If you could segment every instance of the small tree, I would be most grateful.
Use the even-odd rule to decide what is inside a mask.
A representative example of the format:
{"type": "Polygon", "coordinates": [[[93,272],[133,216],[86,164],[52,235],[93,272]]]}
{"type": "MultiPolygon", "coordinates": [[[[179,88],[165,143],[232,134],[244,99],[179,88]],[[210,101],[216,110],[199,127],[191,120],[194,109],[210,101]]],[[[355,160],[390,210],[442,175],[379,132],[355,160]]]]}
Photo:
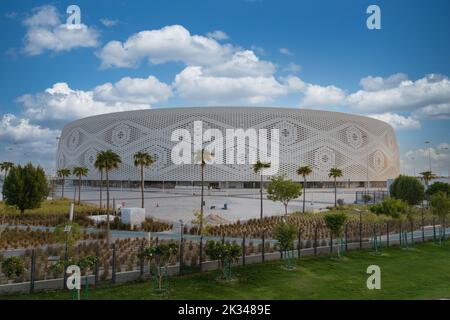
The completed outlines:
{"type": "Polygon", "coordinates": [[[77,223],[73,222],[69,222],[64,224],[59,225],[54,229],[53,233],[56,241],[60,243],[64,243],[67,241],[68,246],[71,247],[75,245],[77,241],[81,239],[82,238],[82,234],[80,226],[77,223]],[[70,226],[70,232],[66,232],[65,230],[66,226],[70,226]]]}
{"type": "Polygon", "coordinates": [[[65,180],[66,178],[70,176],[71,172],[70,169],[64,168],[60,169],[57,172],[58,177],[62,180],[62,191],[61,198],[64,198],[65,180]]]}
{"type": "Polygon", "coordinates": [[[334,183],[335,199],[335,208],[337,208],[337,178],[342,177],[343,174],[341,169],[337,168],[331,168],[328,174],[329,177],[334,179],[334,183]]]}
{"type": "Polygon", "coordinates": [[[41,204],[47,197],[49,193],[48,183],[47,183],[44,170],[39,166],[35,167],[30,163],[29,163],[23,167],[19,165],[11,168],[4,182],[3,190],[4,190],[5,201],[7,205],[15,206],[20,210],[21,216],[26,209],[30,209],[39,208],[41,204]]]}
{"type": "Polygon", "coordinates": [[[445,193],[448,196],[450,196],[450,185],[449,183],[439,182],[434,182],[434,183],[430,185],[426,191],[427,196],[431,196],[435,194],[440,191],[441,192],[445,193]]]}
{"type": "Polygon", "coordinates": [[[292,269],[291,261],[289,251],[292,251],[294,248],[294,241],[296,237],[296,233],[297,231],[295,225],[286,222],[282,222],[275,226],[274,234],[275,238],[278,242],[280,249],[283,253],[283,257],[285,258],[286,262],[286,268],[292,269]]]}
{"type": "Polygon", "coordinates": [[[205,248],[206,255],[210,257],[210,259],[219,261],[219,265],[221,273],[221,279],[225,279],[227,280],[231,278],[231,267],[233,262],[237,262],[239,257],[241,254],[241,246],[235,243],[228,243],[230,242],[223,243],[220,241],[208,241],[205,248]]]}
{"type": "Polygon", "coordinates": [[[167,267],[169,263],[173,261],[173,257],[174,258],[178,251],[178,246],[174,243],[167,244],[161,244],[157,246],[153,247],[148,247],[144,249],[143,254],[144,258],[148,259],[151,269],[152,265],[155,267],[156,271],[157,287],[156,291],[161,293],[167,290],[163,289],[164,280],[164,276],[167,275],[167,267]]]}
{"type": "Polygon", "coordinates": [[[441,192],[437,192],[431,197],[430,204],[432,212],[435,215],[440,219],[441,223],[441,225],[439,235],[440,242],[442,245],[442,240],[444,239],[445,241],[445,236],[446,218],[450,211],[450,199],[445,193],[441,192]]]}
{"type": "Polygon", "coordinates": [[[271,164],[269,163],[265,163],[258,160],[253,166],[253,169],[254,173],[258,174],[259,172],[260,176],[260,218],[262,221],[263,217],[263,174],[264,170],[270,168],[271,164]]]}
{"type": "Polygon", "coordinates": [[[369,206],[369,210],[374,213],[378,215],[385,215],[393,218],[394,219],[398,219],[407,212],[408,205],[406,202],[400,199],[386,198],[382,202],[369,206]]]}
{"type": "MultiPolygon", "coordinates": [[[[327,227],[329,229],[332,236],[335,239],[341,238],[343,231],[344,226],[346,221],[347,221],[347,216],[345,213],[341,212],[335,212],[333,213],[329,213],[324,216],[324,220],[327,227]]],[[[338,247],[338,255],[340,258],[340,253],[339,244],[338,247]]],[[[333,243],[331,242],[330,246],[333,246],[333,243]]]]}
{"type": "Polygon", "coordinates": [[[268,198],[273,201],[280,201],[284,206],[285,212],[285,216],[289,212],[287,211],[289,202],[293,199],[298,198],[302,193],[301,191],[302,187],[301,185],[293,182],[293,181],[282,176],[272,178],[267,188],[268,198]]]}
{"type": "Polygon", "coordinates": [[[82,177],[86,177],[89,171],[88,168],[84,167],[77,167],[73,168],[73,173],[77,178],[78,176],[78,190],[79,188],[78,197],[78,204],[82,203],[81,202],[81,193],[82,177]]]}
{"type": "Polygon", "coordinates": [[[134,154],[134,164],[135,166],[140,168],[141,186],[141,207],[143,208],[145,207],[144,202],[144,167],[148,167],[152,165],[154,161],[151,155],[145,152],[141,151],[134,154]]]}
{"type": "Polygon", "coordinates": [[[20,277],[25,271],[24,263],[22,259],[18,257],[14,256],[6,259],[2,262],[1,268],[3,273],[7,278],[11,280],[17,277],[20,277]]]}
{"type": "Polygon", "coordinates": [[[401,175],[396,178],[390,187],[390,196],[393,198],[400,199],[405,201],[411,206],[419,204],[423,201],[424,197],[424,187],[417,178],[408,176],[401,175]]]}

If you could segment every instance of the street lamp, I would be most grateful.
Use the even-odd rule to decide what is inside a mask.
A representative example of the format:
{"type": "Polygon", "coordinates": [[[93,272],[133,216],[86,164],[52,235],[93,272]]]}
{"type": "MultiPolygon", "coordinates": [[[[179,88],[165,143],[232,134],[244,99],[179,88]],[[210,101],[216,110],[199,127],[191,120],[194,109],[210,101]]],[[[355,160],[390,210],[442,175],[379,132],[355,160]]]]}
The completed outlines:
{"type": "MultiPolygon", "coordinates": [[[[432,171],[431,166],[431,147],[429,147],[428,150],[429,165],[429,169],[430,173],[432,171]]],[[[427,145],[431,143],[430,141],[425,141],[424,143],[427,145]]]]}

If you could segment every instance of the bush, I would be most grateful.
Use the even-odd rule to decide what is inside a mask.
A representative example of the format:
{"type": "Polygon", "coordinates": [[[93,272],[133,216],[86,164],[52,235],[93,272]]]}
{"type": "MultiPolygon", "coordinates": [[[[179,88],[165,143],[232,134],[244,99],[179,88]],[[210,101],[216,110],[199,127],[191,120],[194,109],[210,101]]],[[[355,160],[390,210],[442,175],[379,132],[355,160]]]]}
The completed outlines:
{"type": "Polygon", "coordinates": [[[275,238],[277,239],[281,249],[284,250],[288,250],[293,249],[294,245],[294,241],[296,237],[296,229],[295,225],[286,223],[279,223],[275,228],[275,238]]]}
{"type": "Polygon", "coordinates": [[[420,181],[417,178],[408,176],[401,175],[397,178],[396,178],[390,187],[390,196],[394,198],[399,199],[406,201],[410,205],[415,205],[419,204],[423,201],[425,193],[424,192],[424,187],[420,181]]]}
{"type": "Polygon", "coordinates": [[[374,213],[378,215],[386,215],[395,219],[397,219],[401,217],[401,215],[406,213],[408,206],[405,202],[399,199],[387,198],[382,201],[384,202],[379,203],[369,206],[369,210],[374,213]]]}
{"type": "Polygon", "coordinates": [[[20,277],[25,271],[23,260],[18,257],[9,257],[3,261],[1,265],[2,269],[3,274],[9,279],[13,279],[15,277],[20,277]]]}
{"type": "Polygon", "coordinates": [[[434,183],[430,185],[426,192],[427,194],[431,196],[437,193],[438,192],[442,192],[446,194],[448,196],[450,196],[450,184],[442,182],[434,182],[434,183]]]}

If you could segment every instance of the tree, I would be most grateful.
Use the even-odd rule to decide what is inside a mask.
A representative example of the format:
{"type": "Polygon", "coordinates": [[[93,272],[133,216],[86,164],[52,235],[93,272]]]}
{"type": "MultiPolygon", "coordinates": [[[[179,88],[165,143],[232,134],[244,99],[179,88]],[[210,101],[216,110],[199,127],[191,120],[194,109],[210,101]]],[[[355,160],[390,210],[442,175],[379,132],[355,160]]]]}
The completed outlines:
{"type": "Polygon", "coordinates": [[[82,203],[81,202],[81,191],[82,177],[86,177],[88,173],[88,168],[84,167],[74,167],[72,173],[79,179],[78,184],[78,190],[79,188],[78,197],[78,204],[82,203]]]}
{"type": "Polygon", "coordinates": [[[411,206],[419,204],[423,201],[424,197],[424,187],[417,178],[408,176],[401,175],[396,178],[390,187],[390,196],[394,198],[403,200],[407,202],[411,206]]]}
{"type": "Polygon", "coordinates": [[[221,271],[221,279],[229,279],[231,276],[231,266],[233,262],[237,262],[239,257],[241,254],[241,246],[235,243],[230,243],[228,242],[222,243],[222,241],[207,241],[205,253],[209,256],[211,260],[219,260],[219,267],[221,271]]]}
{"type": "Polygon", "coordinates": [[[258,174],[259,172],[260,176],[260,218],[262,221],[263,217],[263,174],[262,174],[264,169],[266,169],[270,168],[271,164],[269,163],[265,163],[258,160],[253,166],[253,169],[254,173],[258,174]]]}
{"type": "Polygon", "coordinates": [[[342,177],[343,174],[341,169],[337,168],[331,168],[328,175],[329,177],[334,179],[335,200],[335,208],[337,208],[337,183],[336,179],[340,177],[342,177]]]}
{"type": "Polygon", "coordinates": [[[134,164],[136,167],[140,166],[141,187],[141,207],[144,208],[144,167],[148,167],[153,164],[154,161],[151,155],[145,152],[140,152],[134,153],[134,164]]]}
{"type": "Polygon", "coordinates": [[[71,172],[70,169],[64,168],[60,169],[57,172],[58,177],[62,179],[62,191],[61,198],[64,198],[65,179],[65,178],[69,176],[70,176],[71,172]]]}
{"type": "Polygon", "coordinates": [[[4,182],[4,188],[5,204],[15,206],[20,210],[21,216],[26,209],[30,209],[39,208],[41,204],[47,197],[49,193],[49,189],[44,170],[39,166],[35,167],[29,162],[26,166],[14,166],[9,172],[4,182]]]}
{"type": "Polygon", "coordinates": [[[429,183],[432,179],[436,179],[438,177],[431,171],[425,171],[420,173],[420,174],[422,177],[422,178],[424,181],[427,188],[428,190],[429,183]]]}
{"type": "Polygon", "coordinates": [[[305,210],[305,199],[307,183],[306,177],[312,173],[312,169],[311,167],[307,165],[308,166],[302,166],[297,169],[297,174],[302,176],[304,180],[303,187],[304,191],[303,192],[303,206],[302,211],[304,214],[305,210]]]}
{"type": "Polygon", "coordinates": [[[284,205],[285,211],[285,216],[288,213],[287,208],[288,208],[288,204],[291,200],[300,197],[301,193],[302,186],[291,181],[293,180],[287,179],[283,176],[279,176],[271,179],[271,181],[268,186],[267,191],[268,195],[268,199],[275,201],[280,201],[284,205]]]}
{"type": "Polygon", "coordinates": [[[286,261],[286,269],[292,269],[293,267],[291,264],[291,255],[290,251],[294,249],[294,241],[296,237],[296,226],[289,223],[283,222],[279,223],[275,226],[274,233],[275,239],[277,240],[284,258],[286,261]]]}
{"type": "Polygon", "coordinates": [[[385,198],[382,202],[374,204],[369,206],[369,210],[374,213],[378,215],[385,215],[390,217],[394,219],[400,219],[402,215],[406,214],[408,207],[408,203],[400,199],[390,198],[385,198]]]}
{"type": "Polygon", "coordinates": [[[13,256],[6,259],[2,262],[1,267],[2,271],[4,274],[8,279],[12,279],[16,277],[20,277],[25,271],[25,268],[23,260],[19,257],[13,256]]]}
{"type": "Polygon", "coordinates": [[[439,182],[435,182],[429,186],[426,191],[427,196],[431,196],[435,194],[440,191],[440,192],[444,192],[448,196],[450,196],[450,185],[449,183],[439,182]]]}
{"type": "Polygon", "coordinates": [[[102,200],[103,195],[102,191],[103,185],[103,175],[105,167],[104,166],[103,154],[102,153],[98,153],[100,154],[97,154],[96,159],[94,163],[94,167],[100,172],[100,195],[99,200],[100,208],[102,209],[102,200]]]}
{"type": "Polygon", "coordinates": [[[440,192],[440,191],[431,196],[430,204],[432,212],[434,215],[438,216],[441,222],[440,233],[439,232],[440,238],[439,236],[441,244],[443,239],[445,239],[446,217],[449,214],[450,210],[450,198],[443,192],[440,192]]]}
{"type": "Polygon", "coordinates": [[[151,268],[153,264],[156,269],[156,275],[158,279],[158,291],[163,293],[163,278],[167,271],[167,267],[169,263],[173,260],[178,251],[178,246],[174,243],[167,244],[161,244],[157,246],[153,247],[148,247],[143,250],[142,254],[143,258],[147,259],[151,268]],[[165,270],[165,272],[162,271],[165,270]]]}
{"type": "MultiPolygon", "coordinates": [[[[14,164],[11,162],[4,161],[6,162],[0,162],[0,172],[4,172],[4,179],[3,184],[7,176],[9,171],[14,167],[14,164]]],[[[3,190],[2,188],[2,193],[4,199],[4,195],[3,190]]]]}
{"type": "MultiPolygon", "coordinates": [[[[324,220],[327,227],[330,231],[331,234],[334,239],[339,239],[342,235],[343,229],[347,218],[346,214],[342,212],[336,212],[332,213],[329,213],[324,216],[324,220]]],[[[338,245],[338,256],[340,256],[340,251],[338,245]]],[[[333,243],[331,243],[331,246],[333,246],[333,243]]]]}
{"type": "Polygon", "coordinates": [[[202,149],[197,151],[194,157],[195,158],[195,162],[200,164],[201,170],[201,197],[200,218],[200,224],[199,228],[200,230],[200,234],[202,234],[203,225],[204,207],[204,170],[207,162],[211,161],[213,156],[213,154],[203,148],[202,149]]]}
{"type": "Polygon", "coordinates": [[[122,162],[120,156],[109,149],[101,152],[97,155],[97,159],[99,159],[99,163],[102,163],[102,166],[105,171],[106,177],[107,199],[107,241],[109,244],[110,236],[110,214],[109,205],[110,201],[109,182],[109,172],[114,169],[117,169],[122,162]]]}
{"type": "Polygon", "coordinates": [[[56,226],[53,232],[56,241],[60,243],[65,243],[67,240],[67,244],[69,247],[73,247],[77,242],[79,240],[82,238],[82,232],[80,227],[77,223],[73,222],[68,222],[63,224],[56,226]],[[70,226],[70,232],[66,232],[65,230],[66,226],[70,226]]]}

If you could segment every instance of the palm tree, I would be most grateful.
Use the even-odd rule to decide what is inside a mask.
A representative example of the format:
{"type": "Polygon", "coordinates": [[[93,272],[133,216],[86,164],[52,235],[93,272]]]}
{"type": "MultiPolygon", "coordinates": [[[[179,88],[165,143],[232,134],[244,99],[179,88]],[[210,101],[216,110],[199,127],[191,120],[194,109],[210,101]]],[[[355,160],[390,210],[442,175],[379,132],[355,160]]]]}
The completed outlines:
{"type": "MultiPolygon", "coordinates": [[[[0,163],[0,171],[3,172],[4,170],[4,182],[6,178],[8,174],[8,173],[14,166],[15,165],[11,162],[9,162],[5,161],[5,162],[0,163]]],[[[4,199],[4,197],[3,190],[2,188],[2,194],[4,199]]]]}
{"type": "Polygon", "coordinates": [[[78,176],[79,181],[78,185],[79,189],[78,196],[78,204],[82,203],[81,202],[81,185],[82,177],[86,177],[88,173],[88,168],[84,167],[74,167],[72,172],[77,178],[78,176]]]}
{"type": "Polygon", "coordinates": [[[256,174],[260,173],[260,218],[262,221],[263,217],[263,179],[262,170],[265,169],[270,168],[271,164],[269,163],[265,163],[258,160],[253,166],[253,170],[256,174]]]}
{"type": "Polygon", "coordinates": [[[104,163],[103,158],[101,153],[98,153],[94,165],[94,166],[100,173],[100,195],[99,199],[100,205],[100,209],[102,209],[102,193],[103,181],[104,163]]]}
{"type": "Polygon", "coordinates": [[[335,198],[335,208],[337,208],[337,185],[336,180],[338,177],[342,177],[342,170],[337,168],[331,168],[328,175],[331,179],[332,176],[334,179],[335,198]]]}
{"type": "Polygon", "coordinates": [[[110,228],[109,209],[110,196],[109,195],[109,171],[113,169],[117,169],[122,162],[120,156],[111,150],[101,151],[97,156],[97,159],[100,159],[100,162],[104,165],[102,165],[106,175],[107,202],[107,240],[109,244],[110,233],[109,235],[109,232],[110,228]]]}
{"type": "Polygon", "coordinates": [[[151,155],[145,152],[141,151],[134,154],[134,164],[136,167],[140,166],[141,186],[141,207],[144,208],[144,167],[148,167],[152,165],[154,161],[151,155]]]}
{"type": "Polygon", "coordinates": [[[304,214],[305,210],[305,203],[306,185],[307,183],[306,178],[308,175],[312,173],[312,168],[308,165],[306,166],[302,166],[297,169],[297,174],[303,176],[304,181],[303,186],[304,191],[303,192],[303,207],[302,211],[304,214]]]}
{"type": "Polygon", "coordinates": [[[71,172],[70,169],[64,168],[60,169],[57,172],[58,177],[62,179],[62,191],[61,198],[64,198],[65,179],[65,178],[69,176],[70,176],[71,172]]]}
{"type": "Polygon", "coordinates": [[[213,156],[213,154],[203,148],[202,149],[197,151],[195,155],[195,162],[200,163],[201,169],[201,199],[200,220],[200,225],[199,227],[200,231],[200,235],[202,235],[204,210],[203,211],[204,203],[204,169],[207,161],[211,161],[213,156]]]}
{"type": "MultiPolygon", "coordinates": [[[[432,179],[436,179],[438,177],[431,171],[423,171],[425,172],[421,172],[420,174],[422,177],[426,186],[427,191],[428,190],[429,184],[429,183],[432,179]]],[[[426,193],[427,207],[429,206],[429,196],[428,192],[426,193]]]]}

